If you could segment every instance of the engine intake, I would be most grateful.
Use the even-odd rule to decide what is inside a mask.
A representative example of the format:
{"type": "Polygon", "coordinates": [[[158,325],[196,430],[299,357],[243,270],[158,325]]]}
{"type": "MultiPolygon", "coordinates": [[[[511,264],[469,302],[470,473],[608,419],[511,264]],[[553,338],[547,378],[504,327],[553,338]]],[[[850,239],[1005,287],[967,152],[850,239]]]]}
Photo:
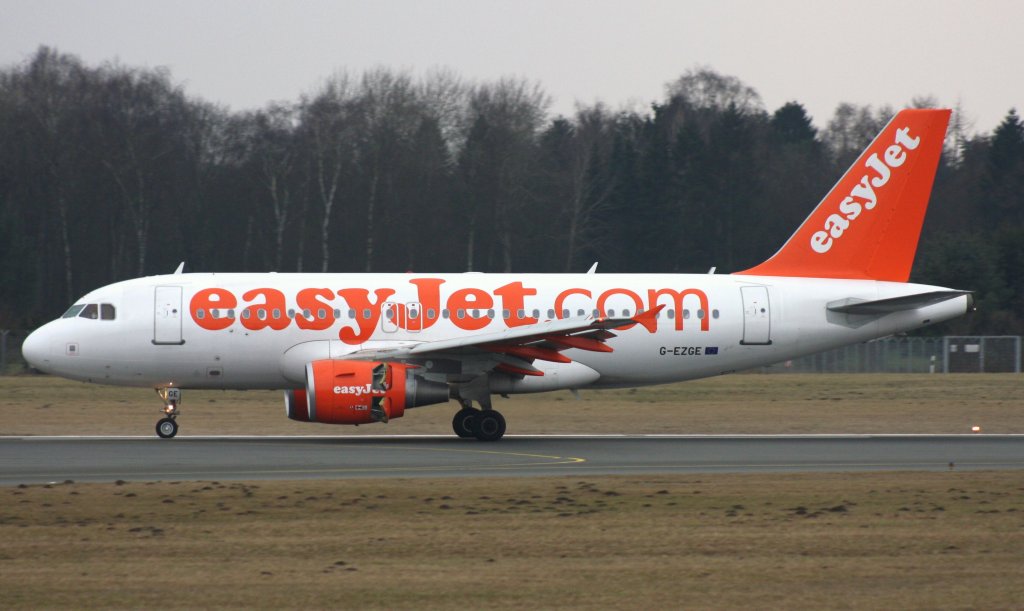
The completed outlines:
{"type": "Polygon", "coordinates": [[[306,364],[306,388],[285,391],[285,407],[288,418],[298,421],[337,424],[364,424],[374,422],[385,422],[403,416],[405,409],[449,401],[449,389],[446,383],[428,380],[415,374],[415,366],[396,363],[338,360],[319,360],[306,364]]]}

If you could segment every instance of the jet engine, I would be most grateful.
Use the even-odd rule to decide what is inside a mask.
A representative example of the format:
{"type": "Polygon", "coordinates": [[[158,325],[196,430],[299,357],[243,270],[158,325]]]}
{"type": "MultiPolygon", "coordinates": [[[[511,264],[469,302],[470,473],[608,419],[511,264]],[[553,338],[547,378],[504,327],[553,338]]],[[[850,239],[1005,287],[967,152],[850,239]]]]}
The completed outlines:
{"type": "Polygon", "coordinates": [[[354,425],[387,421],[403,416],[405,409],[449,401],[449,389],[446,383],[428,380],[414,373],[417,367],[398,363],[339,360],[319,360],[306,364],[306,388],[285,391],[285,404],[287,417],[296,421],[354,425]]]}

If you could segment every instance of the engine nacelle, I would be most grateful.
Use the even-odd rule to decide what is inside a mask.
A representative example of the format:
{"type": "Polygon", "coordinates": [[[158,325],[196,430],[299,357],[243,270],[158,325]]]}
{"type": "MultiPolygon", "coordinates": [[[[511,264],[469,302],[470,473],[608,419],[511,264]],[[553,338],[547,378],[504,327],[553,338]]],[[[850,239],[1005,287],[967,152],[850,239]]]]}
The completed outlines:
{"type": "Polygon", "coordinates": [[[362,424],[374,422],[384,422],[403,416],[405,409],[449,401],[449,390],[447,384],[428,380],[415,374],[415,367],[398,363],[339,360],[319,360],[306,364],[306,389],[285,390],[286,415],[291,419],[299,421],[338,424],[362,424]]]}

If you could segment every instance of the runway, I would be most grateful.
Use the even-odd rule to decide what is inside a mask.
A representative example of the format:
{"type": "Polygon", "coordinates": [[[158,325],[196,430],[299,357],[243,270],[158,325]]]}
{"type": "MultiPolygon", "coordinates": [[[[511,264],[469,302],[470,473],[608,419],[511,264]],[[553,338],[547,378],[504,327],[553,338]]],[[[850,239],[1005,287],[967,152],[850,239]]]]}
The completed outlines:
{"type": "Polygon", "coordinates": [[[918,436],[816,436],[509,436],[497,443],[483,443],[451,437],[182,437],[170,440],[127,437],[0,437],[0,485],[42,483],[67,480],[98,482],[117,481],[436,477],[514,477],[599,474],[603,475],[730,472],[1024,469],[1024,435],[918,436]]]}

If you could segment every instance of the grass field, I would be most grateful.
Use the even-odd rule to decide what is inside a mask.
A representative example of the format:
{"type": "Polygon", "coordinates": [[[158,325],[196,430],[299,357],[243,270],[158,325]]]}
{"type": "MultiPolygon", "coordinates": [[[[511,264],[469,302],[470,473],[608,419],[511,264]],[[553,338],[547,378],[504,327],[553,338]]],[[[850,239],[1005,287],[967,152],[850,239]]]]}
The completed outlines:
{"type": "MultiPolygon", "coordinates": [[[[802,374],[750,375],[726,376],[671,385],[612,391],[582,391],[580,401],[566,391],[494,400],[508,421],[508,434],[551,433],[967,433],[974,424],[989,433],[1024,433],[1024,376],[1012,374],[970,374],[948,375],[907,374],[851,375],[802,374]]],[[[161,404],[153,391],[89,385],[45,376],[0,377],[0,435],[46,435],[91,434],[150,435],[159,417],[161,404]]],[[[210,434],[353,435],[370,434],[449,434],[456,403],[408,410],[405,416],[390,423],[352,427],[299,423],[285,419],[281,393],[266,391],[185,391],[179,435],[210,434]]]]}
{"type": "MultiPolygon", "coordinates": [[[[741,474],[603,477],[225,482],[76,483],[0,488],[0,608],[785,608],[1020,608],[1024,602],[1024,474],[1008,472],[741,474]]],[[[654,432],[703,433],[914,432],[965,433],[975,423],[986,432],[1024,432],[1024,377],[1009,375],[740,375],[633,391],[585,392],[578,402],[568,392],[515,398],[497,404],[509,420],[509,433],[654,432]]],[[[0,435],[152,434],[159,404],[152,391],[90,386],[43,377],[0,378],[0,435]]],[[[454,405],[422,408],[391,424],[350,428],[295,423],[285,420],[278,392],[186,392],[181,434],[291,434],[448,433],[454,405]]]]}
{"type": "Polygon", "coordinates": [[[195,483],[64,484],[0,489],[0,608],[91,607],[148,608],[705,608],[1019,608],[1024,600],[1024,483],[1019,473],[904,473],[565,478],[195,483]]]}

